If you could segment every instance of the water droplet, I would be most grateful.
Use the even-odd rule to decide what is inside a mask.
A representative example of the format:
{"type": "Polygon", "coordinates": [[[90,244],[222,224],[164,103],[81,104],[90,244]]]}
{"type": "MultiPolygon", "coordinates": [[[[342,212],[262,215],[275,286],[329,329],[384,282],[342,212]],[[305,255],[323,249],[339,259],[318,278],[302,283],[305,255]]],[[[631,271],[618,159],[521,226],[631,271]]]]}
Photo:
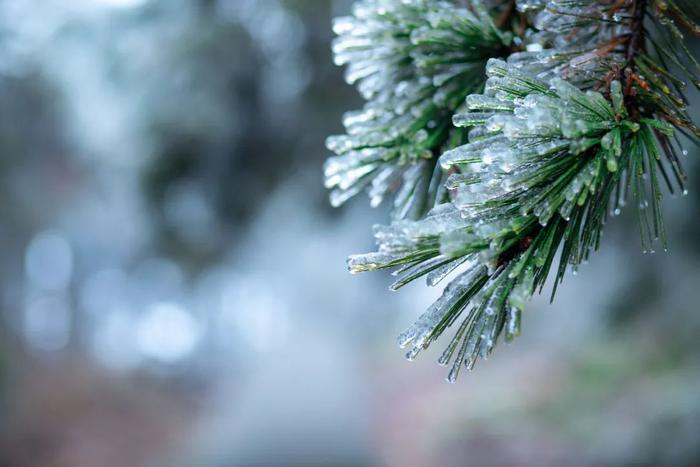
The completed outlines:
{"type": "Polygon", "coordinates": [[[413,347],[410,351],[406,353],[405,358],[409,361],[414,361],[421,349],[420,347],[413,347]]]}
{"type": "Polygon", "coordinates": [[[452,384],[456,383],[462,363],[461,359],[458,358],[454,363],[450,370],[446,379],[450,384],[452,384]]]}

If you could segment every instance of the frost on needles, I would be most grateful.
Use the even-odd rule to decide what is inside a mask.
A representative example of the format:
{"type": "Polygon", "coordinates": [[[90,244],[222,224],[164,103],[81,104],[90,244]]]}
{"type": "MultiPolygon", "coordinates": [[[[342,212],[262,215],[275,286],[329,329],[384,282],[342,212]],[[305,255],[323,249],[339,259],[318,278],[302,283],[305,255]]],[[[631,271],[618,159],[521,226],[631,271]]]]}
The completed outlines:
{"type": "Polygon", "coordinates": [[[368,102],[361,110],[347,113],[343,119],[347,134],[329,137],[326,146],[338,155],[329,159],[325,166],[326,186],[332,189],[331,201],[336,207],[367,187],[373,205],[379,205],[386,195],[398,187],[394,200],[394,218],[419,217],[438,196],[441,172],[436,173],[437,180],[430,186],[436,159],[442,149],[464,142],[461,133],[453,131],[450,118],[469,93],[477,91],[482,86],[484,65],[489,58],[506,50],[512,35],[497,28],[485,6],[476,1],[470,9],[434,1],[386,1],[366,0],[354,4],[354,16],[335,19],[334,30],[339,35],[333,45],[336,64],[347,65],[346,79],[350,83],[357,83],[359,91],[368,102]]]}
{"type": "Polygon", "coordinates": [[[362,110],[345,114],[346,135],[329,137],[328,148],[335,153],[325,165],[326,185],[333,190],[330,198],[335,206],[366,189],[374,206],[390,196],[394,206],[391,223],[374,227],[378,251],[349,257],[351,273],[391,268],[396,278],[393,290],[423,276],[430,287],[446,284],[442,295],[398,340],[411,360],[449,329],[452,337],[438,363],[450,366],[448,381],[455,381],[462,367],[472,368],[479,357],[487,358],[500,338],[510,340],[520,333],[522,314],[531,295],[542,290],[549,275],[554,275],[553,297],[568,268],[576,268],[599,247],[604,224],[631,200],[639,216],[642,249],[667,248],[661,210],[662,186],[671,192],[687,192],[681,157],[687,153],[682,144],[699,143],[700,131],[687,113],[683,91],[688,85],[700,87],[700,64],[687,47],[687,36],[700,33],[699,8],[693,0],[532,0],[510,1],[364,0],[356,3],[352,16],[336,20],[335,62],[347,66],[347,81],[356,84],[368,102],[362,110]]]}

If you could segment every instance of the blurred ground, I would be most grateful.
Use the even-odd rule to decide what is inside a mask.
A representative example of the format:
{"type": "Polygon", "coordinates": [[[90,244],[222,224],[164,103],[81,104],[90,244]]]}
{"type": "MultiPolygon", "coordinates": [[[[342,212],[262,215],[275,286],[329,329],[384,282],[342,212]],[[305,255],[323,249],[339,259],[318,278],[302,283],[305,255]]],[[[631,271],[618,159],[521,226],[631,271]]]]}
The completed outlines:
{"type": "MultiPolygon", "coordinates": [[[[552,306],[541,296],[528,310],[522,339],[502,349],[455,385],[446,384],[432,352],[413,363],[405,362],[393,339],[437,294],[417,283],[398,294],[389,294],[385,275],[350,277],[343,266],[346,254],[371,249],[370,225],[386,218],[382,208],[371,211],[363,198],[336,212],[328,208],[320,174],[326,135],[339,131],[341,113],[362,104],[330,60],[330,17],[348,12],[350,0],[45,0],[40,7],[25,0],[0,0],[0,257],[0,414],[0,467],[302,466],[696,466],[700,464],[700,314],[699,190],[666,202],[671,251],[667,254],[641,255],[633,212],[609,225],[601,253],[565,284],[552,306]]],[[[700,178],[699,154],[691,150],[687,162],[693,187],[700,178]]]]}

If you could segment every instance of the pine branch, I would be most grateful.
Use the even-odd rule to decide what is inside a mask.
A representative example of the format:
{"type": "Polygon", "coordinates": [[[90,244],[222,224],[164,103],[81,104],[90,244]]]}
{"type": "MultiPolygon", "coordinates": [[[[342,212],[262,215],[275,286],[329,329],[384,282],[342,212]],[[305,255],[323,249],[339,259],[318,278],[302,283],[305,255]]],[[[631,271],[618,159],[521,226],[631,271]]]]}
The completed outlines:
{"type": "MultiPolygon", "coordinates": [[[[678,132],[697,144],[700,132],[687,113],[683,81],[675,75],[679,71],[700,88],[700,65],[687,48],[679,25],[695,33],[700,32],[693,7],[675,0],[523,0],[493,6],[498,25],[514,24],[520,35],[513,42],[516,49],[506,60],[489,59],[483,92],[470,94],[452,119],[455,127],[469,129],[465,142],[446,147],[439,159],[448,196],[424,216],[374,228],[379,251],[349,258],[351,272],[395,269],[394,291],[423,276],[431,287],[451,278],[442,295],[399,339],[400,345],[410,347],[407,356],[411,360],[452,326],[457,327],[439,363],[452,366],[447,379],[455,381],[462,366],[472,369],[478,357],[488,357],[501,337],[509,340],[520,333],[521,316],[529,297],[541,290],[553,269],[555,277],[552,300],[569,267],[574,270],[599,247],[603,228],[610,215],[618,215],[630,196],[637,206],[643,250],[652,252],[656,242],[667,248],[661,209],[662,181],[670,191],[687,191],[680,158],[686,151],[681,147],[678,132]],[[519,21],[530,29],[516,27],[519,21]]],[[[435,4],[435,8],[454,9],[446,3],[435,4]]]]}
{"type": "Polygon", "coordinates": [[[333,189],[331,203],[338,206],[367,187],[373,206],[381,203],[388,193],[398,190],[394,203],[396,218],[420,217],[438,197],[440,171],[436,175],[438,183],[430,183],[436,158],[442,150],[463,142],[460,134],[452,129],[449,119],[467,95],[483,86],[483,69],[488,58],[505,54],[512,35],[500,31],[495,25],[486,7],[478,1],[469,2],[471,8],[457,8],[439,1],[425,0],[398,1],[392,0],[364,0],[355,5],[354,16],[337,19],[333,27],[339,36],[334,45],[336,63],[348,65],[346,77],[349,83],[359,83],[358,88],[368,102],[362,110],[346,114],[344,122],[348,134],[329,138],[326,146],[338,155],[329,159],[325,168],[326,186],[333,189]]]}

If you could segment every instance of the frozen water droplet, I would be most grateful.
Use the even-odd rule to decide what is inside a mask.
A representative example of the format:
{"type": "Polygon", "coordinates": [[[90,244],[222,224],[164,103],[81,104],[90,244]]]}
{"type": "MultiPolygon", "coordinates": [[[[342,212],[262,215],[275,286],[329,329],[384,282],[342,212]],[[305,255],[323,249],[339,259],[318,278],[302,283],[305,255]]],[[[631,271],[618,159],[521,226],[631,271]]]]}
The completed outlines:
{"type": "Polygon", "coordinates": [[[421,349],[420,347],[413,347],[410,351],[406,353],[405,358],[409,361],[414,361],[421,349]]]}
{"type": "Polygon", "coordinates": [[[451,368],[446,379],[450,384],[452,384],[456,383],[462,363],[462,361],[459,357],[454,363],[451,368]]]}

